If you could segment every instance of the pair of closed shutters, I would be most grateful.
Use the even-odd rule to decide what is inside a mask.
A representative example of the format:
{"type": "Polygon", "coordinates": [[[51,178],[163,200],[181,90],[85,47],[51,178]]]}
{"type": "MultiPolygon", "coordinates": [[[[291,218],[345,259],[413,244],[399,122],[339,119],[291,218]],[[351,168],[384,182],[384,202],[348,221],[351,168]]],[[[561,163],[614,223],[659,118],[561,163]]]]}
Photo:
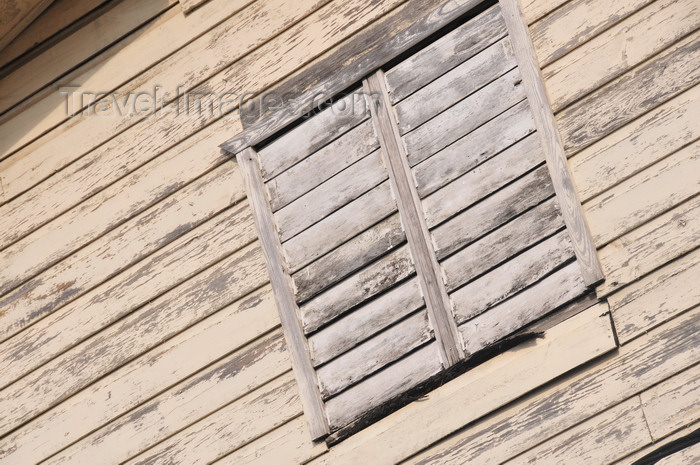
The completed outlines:
{"type": "Polygon", "coordinates": [[[308,366],[314,375],[299,381],[314,384],[323,417],[331,433],[349,425],[460,360],[465,359],[583,294],[586,287],[559,209],[500,8],[495,5],[391,67],[368,76],[360,88],[266,144],[239,157],[248,172],[248,189],[260,191],[264,206],[253,204],[258,224],[264,215],[276,236],[263,244],[268,257],[275,255],[285,279],[273,281],[275,294],[288,294],[297,322],[282,321],[288,338],[291,333],[307,347],[308,366]]]}

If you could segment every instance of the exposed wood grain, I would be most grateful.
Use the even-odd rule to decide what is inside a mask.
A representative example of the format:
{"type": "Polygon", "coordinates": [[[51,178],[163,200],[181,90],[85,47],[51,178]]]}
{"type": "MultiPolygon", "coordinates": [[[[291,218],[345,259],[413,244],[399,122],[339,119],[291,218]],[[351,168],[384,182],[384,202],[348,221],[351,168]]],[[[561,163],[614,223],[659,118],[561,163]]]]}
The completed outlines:
{"type": "Polygon", "coordinates": [[[309,344],[313,365],[318,365],[338,356],[402,318],[424,306],[423,300],[417,278],[414,277],[359,307],[345,316],[309,337],[309,344]]]}
{"type": "Polygon", "coordinates": [[[684,449],[658,461],[658,465],[684,465],[692,463],[696,463],[700,458],[700,445],[696,444],[685,448],[684,449]]]}
{"type": "Polygon", "coordinates": [[[598,89],[564,110],[557,115],[557,120],[567,154],[571,155],[586,147],[675,96],[697,84],[700,79],[700,67],[694,66],[700,59],[700,32],[696,32],[687,37],[623,75],[598,89]]]}
{"type": "Polygon", "coordinates": [[[187,428],[150,449],[123,463],[131,465],[159,464],[166,465],[204,463],[214,461],[297,416],[300,410],[300,404],[293,375],[289,373],[276,379],[187,428]]]}
{"type": "Polygon", "coordinates": [[[654,441],[660,439],[682,427],[695,422],[700,418],[700,404],[698,400],[700,392],[700,365],[695,365],[646,391],[641,394],[642,405],[647,423],[654,441]]]}
{"type": "Polygon", "coordinates": [[[3,395],[0,399],[2,425],[5,432],[56,405],[100,377],[114,370],[232,302],[263,285],[268,280],[262,253],[257,244],[252,244],[161,296],[89,339],[71,349],[3,390],[3,395]]]}
{"type": "Polygon", "coordinates": [[[700,137],[700,129],[696,123],[698,111],[694,111],[700,98],[700,86],[696,86],[643,115],[583,150],[568,160],[581,200],[585,201],[619,183],[700,137]]]}
{"type": "Polygon", "coordinates": [[[52,0],[10,0],[3,3],[0,7],[0,50],[4,48],[8,44],[18,35],[37,17],[52,3],[52,0]]]}
{"type": "Polygon", "coordinates": [[[108,457],[114,462],[120,462],[136,455],[191,424],[193,420],[205,417],[258,387],[287,372],[290,366],[290,361],[281,330],[277,330],[271,334],[257,340],[163,392],[101,428],[45,462],[53,465],[71,463],[89,462],[96,457],[108,457]]]}
{"type": "Polygon", "coordinates": [[[363,267],[379,257],[405,242],[405,236],[398,213],[396,213],[349,240],[330,252],[292,275],[295,289],[295,297],[298,303],[304,302],[351,273],[363,267]]]}
{"type": "Polygon", "coordinates": [[[288,347],[291,354],[292,365],[299,387],[300,397],[313,439],[316,440],[329,432],[324,409],[318,388],[316,376],[308,354],[308,346],[299,317],[298,310],[292,292],[291,279],[285,270],[281,244],[278,237],[272,212],[264,192],[264,185],[256,153],[251,149],[239,153],[236,158],[242,172],[263,252],[288,347]]]}
{"type": "Polygon", "coordinates": [[[279,137],[263,148],[259,152],[262,176],[265,181],[269,180],[345,134],[369,117],[369,109],[366,104],[365,98],[362,94],[354,93],[338,100],[335,104],[279,137]]]}
{"type": "MultiPolygon", "coordinates": [[[[455,68],[440,76],[394,106],[401,135],[409,132],[447,109],[469,95],[488,84],[509,71],[516,66],[509,38],[505,37],[455,68]]],[[[421,72],[425,68],[421,68],[414,73],[421,72]]]]}
{"type": "Polygon", "coordinates": [[[377,334],[340,356],[330,361],[317,369],[317,373],[322,397],[327,398],[350,386],[355,384],[388,364],[398,360],[417,347],[431,340],[432,336],[428,323],[428,319],[426,310],[422,310],[377,334]]]}
{"type": "Polygon", "coordinates": [[[350,423],[372,409],[382,405],[436,374],[443,369],[437,344],[434,342],[408,355],[397,362],[392,364],[356,385],[327,401],[326,406],[331,427],[336,428],[344,426],[350,423]]]}
{"type": "Polygon", "coordinates": [[[329,449],[324,442],[312,442],[311,437],[303,417],[298,417],[268,433],[243,447],[218,460],[213,464],[220,465],[251,465],[268,463],[278,465],[297,465],[308,461],[320,455],[329,449]]]}
{"type": "Polygon", "coordinates": [[[594,242],[600,247],[700,192],[700,141],[696,141],[688,146],[647,168],[609,190],[592,199],[583,206],[589,223],[594,242]]]}
{"type": "Polygon", "coordinates": [[[289,81],[278,86],[275,90],[278,95],[298,95],[298,102],[286,111],[273,112],[263,109],[254,123],[243,132],[220,146],[224,151],[234,154],[249,146],[257,144],[300,118],[299,110],[307,107],[317,95],[333,96],[353,85],[378,67],[396,57],[450,22],[458,18],[482,2],[484,0],[452,0],[447,4],[437,0],[416,0],[409,5],[405,4],[378,20],[373,26],[360,33],[353,39],[339,46],[312,66],[289,81]],[[338,74],[337,69],[345,69],[345,73],[338,74]],[[329,79],[331,72],[336,78],[329,79]]]}
{"type": "Polygon", "coordinates": [[[534,131],[534,123],[527,102],[523,101],[438,152],[422,162],[414,166],[413,170],[419,195],[423,198],[496,155],[508,147],[518,142],[534,131]]]}
{"type": "Polygon", "coordinates": [[[524,16],[528,25],[557,9],[567,2],[567,0],[521,0],[522,8],[524,16]]]}
{"type": "Polygon", "coordinates": [[[432,228],[469,207],[473,204],[508,184],[539,165],[543,160],[542,150],[538,138],[533,135],[512,146],[446,185],[439,190],[428,196],[422,200],[428,226],[432,228]]]}
{"type": "MultiPolygon", "coordinates": [[[[637,460],[657,450],[662,447],[667,445],[671,442],[684,437],[694,432],[700,425],[700,423],[694,423],[656,442],[652,442],[645,447],[626,457],[620,460],[615,461],[613,465],[630,465],[637,460]]],[[[681,465],[685,464],[677,464],[681,465]]]]}
{"type": "MultiPolygon", "coordinates": [[[[563,222],[555,199],[550,199],[488,234],[441,262],[447,288],[451,291],[469,281],[495,267],[545,238],[552,235],[558,230],[563,229],[563,222]]],[[[559,257],[555,254],[547,253],[542,261],[556,261],[559,257]]],[[[511,262],[508,267],[516,267],[515,262],[511,262]]]]}
{"type": "Polygon", "coordinates": [[[667,264],[637,281],[613,293],[608,297],[619,340],[623,344],[690,308],[700,304],[700,289],[697,285],[697,278],[700,274],[700,250],[696,250],[667,264]]]}
{"type": "Polygon", "coordinates": [[[239,347],[261,336],[280,323],[270,287],[266,286],[261,289],[245,296],[239,300],[115,371],[110,376],[102,378],[62,403],[61,405],[0,441],[3,459],[11,454],[21,462],[31,463],[55,453],[143,402],[198,371],[239,347]]]}
{"type": "Polygon", "coordinates": [[[410,250],[405,244],[356,273],[349,276],[342,281],[300,306],[300,312],[304,330],[307,334],[312,332],[341,315],[350,309],[371,297],[385,291],[397,283],[414,274],[415,269],[410,250]]]}
{"type": "MultiPolygon", "coordinates": [[[[161,0],[154,2],[144,2],[136,0],[124,0],[105,12],[99,17],[90,22],[26,64],[0,79],[0,113],[3,113],[45,86],[53,82],[76,66],[96,55],[102,50],[172,7],[176,0],[161,0]]],[[[0,49],[3,42],[0,38],[0,49]]]]}
{"type": "Polygon", "coordinates": [[[548,463],[574,463],[578,461],[582,463],[610,463],[642,447],[652,440],[647,428],[638,395],[629,399],[548,440],[542,444],[504,463],[504,465],[548,463]]]}
{"type": "MultiPolygon", "coordinates": [[[[455,314],[458,324],[471,319],[543,278],[560,266],[573,256],[573,251],[566,232],[561,232],[556,235],[543,241],[519,255],[512,258],[490,272],[455,291],[451,295],[455,310],[455,314]]],[[[488,328],[488,325],[481,325],[482,329],[488,328]]]]}
{"type": "Polygon", "coordinates": [[[20,65],[24,60],[19,60],[20,64],[16,62],[7,67],[13,61],[25,54],[32,56],[37,52],[36,46],[42,44],[42,50],[56,42],[71,30],[79,26],[86,15],[106,3],[107,0],[56,0],[51,2],[45,13],[39,16],[5,47],[0,50],[0,68],[4,73],[8,68],[20,65]]]}
{"type": "Polygon", "coordinates": [[[543,70],[543,75],[553,111],[557,112],[591,91],[596,89],[661,51],[697,28],[700,23],[700,8],[694,0],[659,0],[644,8],[589,41],[584,45],[568,54],[543,70]]]}
{"type": "Polygon", "coordinates": [[[48,316],[3,343],[3,349],[0,355],[0,388],[26,374],[105,327],[140,307],[158,295],[185,281],[227,255],[250,243],[257,237],[248,204],[244,202],[193,230],[101,285],[63,307],[55,310],[48,316]]]}
{"type": "Polygon", "coordinates": [[[389,182],[386,181],[312,226],[283,244],[286,261],[292,271],[300,269],[314,260],[324,255],[378,222],[395,212],[397,208],[393,199],[389,182]],[[323,241],[318,240],[323,237],[323,241]]]}
{"type": "Polygon", "coordinates": [[[380,142],[391,185],[405,230],[408,243],[428,312],[438,345],[442,361],[445,366],[451,366],[465,356],[459,339],[449,300],[432,245],[424,212],[411,175],[406,151],[402,143],[395,114],[391,110],[391,105],[383,71],[378,71],[367,78],[363,85],[368,94],[377,98],[371,105],[372,117],[380,142]]]}
{"type": "Polygon", "coordinates": [[[480,52],[505,36],[506,32],[499,7],[494,5],[458,28],[412,55],[386,72],[387,86],[392,103],[395,104],[422,87],[480,52]]]}
{"type": "MultiPolygon", "coordinates": [[[[374,152],[353,164],[325,182],[274,213],[274,216],[281,241],[286,241],[329,215],[370,190],[388,178],[388,174],[384,167],[381,151],[376,149],[374,152]]],[[[310,171],[309,176],[315,177],[310,171]]]]}
{"type": "Polygon", "coordinates": [[[581,278],[578,262],[574,262],[537,282],[520,293],[479,315],[460,326],[460,331],[464,339],[468,352],[474,353],[494,343],[581,295],[586,291],[586,287],[581,278]]]}
{"type": "Polygon", "coordinates": [[[482,88],[468,96],[430,120],[425,124],[408,133],[404,137],[410,166],[414,166],[498,115],[523,99],[524,94],[519,71],[514,69],[482,88]]]}
{"type": "Polygon", "coordinates": [[[371,121],[366,121],[329,144],[310,155],[266,183],[269,193],[271,205],[274,212],[280,209],[373,151],[379,146],[371,121]]]}
{"type": "MultiPolygon", "coordinates": [[[[443,441],[438,446],[415,458],[409,463],[452,465],[462,464],[466,461],[476,461],[488,465],[501,463],[599,413],[661,381],[700,359],[700,348],[696,328],[700,320],[700,311],[678,318],[634,341],[619,348],[617,352],[581,370],[569,374],[549,386],[518,401],[507,408],[443,441]]],[[[605,303],[590,309],[598,315],[605,311],[605,303]]],[[[525,378],[536,373],[546,365],[542,364],[533,369],[525,378]]],[[[558,354],[566,358],[570,352],[562,351],[558,354]]],[[[578,334],[584,341],[588,338],[588,334],[578,334]]]]}
{"type": "Polygon", "coordinates": [[[604,277],[572,180],[564,150],[564,146],[555,121],[544,85],[527,25],[517,0],[500,0],[506,25],[514,45],[514,51],[522,77],[525,90],[533,115],[553,184],[568,231],[586,284],[591,285],[601,281],[604,277]]]}
{"type": "Polygon", "coordinates": [[[442,259],[478,239],[489,231],[497,228],[532,207],[538,204],[554,194],[546,166],[542,166],[475,204],[470,208],[457,215],[433,230],[432,235],[438,259],[442,259]]]}
{"type": "MultiPolygon", "coordinates": [[[[6,294],[0,300],[0,304],[7,312],[0,321],[0,339],[5,339],[57,309],[61,305],[76,298],[88,290],[179,237],[243,198],[244,192],[239,171],[227,163],[187,186],[174,196],[163,200],[97,240],[82,248],[76,253],[6,294]]],[[[68,247],[56,239],[29,243],[24,249],[17,247],[12,255],[7,248],[0,261],[3,265],[0,272],[3,281],[0,288],[7,291],[42,269],[59,260],[68,247]],[[51,254],[51,248],[56,246],[63,251],[59,254],[51,254]],[[42,261],[34,260],[38,256],[43,257],[42,261]]]]}
{"type": "Polygon", "coordinates": [[[433,391],[422,402],[415,402],[383,419],[332,448],[329,453],[311,463],[315,465],[324,464],[344,465],[356,464],[368,460],[377,465],[397,463],[486,414],[573,368],[615,348],[609,317],[600,317],[601,309],[596,306],[548,330],[544,338],[532,341],[510,350],[488,361],[433,391]]]}
{"type": "Polygon", "coordinates": [[[607,295],[625,285],[697,247],[700,240],[700,196],[696,196],[605,246],[600,251],[600,258],[608,279],[595,289],[600,297],[607,295]]]}

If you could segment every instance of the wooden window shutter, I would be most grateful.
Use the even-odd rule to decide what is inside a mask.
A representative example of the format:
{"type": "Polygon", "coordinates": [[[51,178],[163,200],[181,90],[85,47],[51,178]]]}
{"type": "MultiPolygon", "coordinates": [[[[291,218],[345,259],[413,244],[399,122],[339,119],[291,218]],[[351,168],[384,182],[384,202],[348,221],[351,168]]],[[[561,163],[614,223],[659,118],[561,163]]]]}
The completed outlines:
{"type": "Polygon", "coordinates": [[[249,194],[312,436],[317,439],[362,422],[401,395],[586,293],[589,285],[600,279],[588,237],[568,176],[557,163],[562,162],[542,140],[548,124],[532,105],[541,105],[530,75],[522,70],[526,50],[514,47],[512,17],[507,26],[499,5],[495,5],[391,65],[370,75],[352,92],[264,144],[236,154],[249,194]]]}

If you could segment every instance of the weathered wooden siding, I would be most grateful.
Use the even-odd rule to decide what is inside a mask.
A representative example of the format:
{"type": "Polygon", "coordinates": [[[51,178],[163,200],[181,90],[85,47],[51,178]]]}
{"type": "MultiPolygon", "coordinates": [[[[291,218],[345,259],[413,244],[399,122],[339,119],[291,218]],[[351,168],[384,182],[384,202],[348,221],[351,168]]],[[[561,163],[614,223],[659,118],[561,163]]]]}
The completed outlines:
{"type": "MultiPolygon", "coordinates": [[[[626,463],[698,427],[698,408],[700,220],[699,196],[700,7],[686,0],[521,0],[573,176],[607,279],[595,290],[608,301],[546,331],[546,336],[491,360],[328,450],[325,444],[311,443],[239,168],[220,153],[217,145],[243,129],[236,110],[224,117],[103,118],[94,115],[69,118],[55,84],[74,84],[87,91],[114,91],[120,96],[161,85],[169,108],[178,104],[176,85],[197,91],[264,91],[331,56],[339,45],[396,11],[412,7],[412,0],[213,0],[205,1],[57,1],[35,24],[30,40],[21,34],[0,55],[0,161],[0,463],[304,463],[315,458],[321,463],[576,463],[626,463]]],[[[382,325],[394,322],[422,306],[416,279],[406,281],[396,297],[405,313],[388,316],[382,325]]],[[[393,245],[405,240],[396,216],[390,216],[363,239],[372,242],[385,235],[393,245]]],[[[552,195],[536,181],[547,173],[542,168],[519,180],[534,206],[552,195]]],[[[324,352],[324,339],[339,337],[332,325],[309,342],[318,361],[338,354],[324,352]]],[[[491,197],[481,210],[471,208],[464,222],[480,223],[502,203],[491,197]]],[[[433,233],[438,254],[449,255],[464,246],[441,241],[439,228],[433,233]]],[[[306,188],[296,192],[277,192],[276,209],[290,205],[306,188]]],[[[300,282],[312,283],[314,274],[336,266],[330,261],[297,276],[300,282]]],[[[489,283],[475,280],[468,291],[488,301],[489,283]]],[[[445,179],[416,172],[428,190],[440,188],[445,179]]],[[[698,454],[697,447],[666,461],[679,464],[698,454]]],[[[443,264],[456,280],[465,271],[445,260],[443,264]]],[[[427,361],[419,350],[410,355],[417,366],[427,361]]],[[[567,283],[566,267],[550,277],[567,283]]],[[[445,237],[469,233],[455,226],[445,237]]],[[[361,157],[376,147],[356,148],[361,157]]],[[[521,294],[526,306],[538,299],[521,294]]],[[[351,324],[366,325],[360,313],[351,324]]],[[[465,251],[465,266],[475,266],[465,251]]]]}

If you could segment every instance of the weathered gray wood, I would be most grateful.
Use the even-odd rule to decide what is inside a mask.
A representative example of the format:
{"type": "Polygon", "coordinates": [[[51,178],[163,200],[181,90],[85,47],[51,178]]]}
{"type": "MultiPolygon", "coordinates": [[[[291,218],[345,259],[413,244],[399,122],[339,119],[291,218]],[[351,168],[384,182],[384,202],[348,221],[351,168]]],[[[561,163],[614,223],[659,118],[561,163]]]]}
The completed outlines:
{"type": "Polygon", "coordinates": [[[470,208],[452,218],[431,231],[437,257],[441,259],[468,245],[489,231],[497,228],[528,209],[538,204],[554,194],[546,166],[541,166],[532,172],[510,184],[475,204],[470,208]]]}
{"type": "Polygon", "coordinates": [[[351,386],[390,363],[398,360],[417,347],[431,340],[432,336],[428,323],[428,316],[424,309],[375,335],[349,351],[318,368],[317,372],[322,396],[326,399],[351,386]]]}
{"type": "MultiPolygon", "coordinates": [[[[543,238],[553,234],[564,226],[556,199],[550,199],[490,233],[441,262],[441,266],[444,273],[447,290],[451,291],[505,261],[538,242],[543,238]]],[[[539,258],[543,262],[553,260],[559,257],[546,255],[539,258]]]]}
{"type": "Polygon", "coordinates": [[[221,145],[222,149],[231,154],[236,154],[245,148],[259,143],[300,118],[302,109],[310,106],[315,96],[321,95],[332,96],[346,89],[383,64],[388,62],[442,27],[461,16],[482,2],[484,0],[454,0],[446,5],[440,0],[418,0],[386,15],[369,28],[357,34],[327,57],[318,61],[302,73],[274,90],[276,95],[290,95],[299,96],[296,103],[281,111],[271,112],[267,109],[262,110],[260,119],[250,126],[243,132],[221,145]]]}
{"type": "Polygon", "coordinates": [[[333,358],[354,347],[362,341],[421,307],[425,305],[420,290],[418,280],[414,277],[364,304],[345,316],[309,337],[309,345],[312,361],[316,366],[333,358]]]}
{"type": "MultiPolygon", "coordinates": [[[[365,157],[276,212],[274,215],[280,237],[283,242],[289,239],[365,193],[387,179],[388,174],[383,165],[382,156],[378,149],[371,154],[365,157]]],[[[309,171],[308,176],[314,178],[314,173],[309,171]]]]}
{"type": "Polygon", "coordinates": [[[512,146],[423,199],[423,207],[425,211],[428,226],[432,228],[458,213],[466,209],[476,202],[533,169],[543,162],[543,156],[540,141],[533,135],[512,146]]]}
{"type": "Polygon", "coordinates": [[[519,70],[514,69],[460,101],[423,125],[408,133],[404,137],[410,166],[414,166],[498,115],[525,98],[519,70]]]}
{"type": "Polygon", "coordinates": [[[340,394],[330,399],[326,403],[329,422],[333,429],[347,425],[368,411],[383,404],[436,374],[443,369],[440,359],[439,349],[436,341],[412,353],[340,394]]]}
{"type": "Polygon", "coordinates": [[[423,198],[494,156],[508,147],[518,142],[535,130],[533,119],[527,102],[523,101],[493,119],[427,159],[413,167],[414,174],[419,195],[423,198]]]}
{"type": "Polygon", "coordinates": [[[567,154],[571,155],[591,144],[698,83],[700,79],[700,67],[696,66],[700,59],[700,32],[695,32],[641,65],[598,89],[557,114],[557,120],[567,154]]]}
{"type": "Polygon", "coordinates": [[[298,311],[291,289],[291,279],[285,270],[282,255],[282,248],[276,231],[272,212],[264,193],[264,185],[257,159],[257,155],[251,148],[237,155],[237,160],[242,172],[254,218],[256,223],[260,240],[279,312],[282,325],[291,356],[293,369],[298,382],[301,401],[311,429],[312,439],[317,439],[329,433],[323,404],[318,388],[316,376],[308,354],[308,346],[299,320],[298,311]]]}
{"type": "Polygon", "coordinates": [[[564,230],[554,236],[540,243],[508,261],[486,274],[456,291],[451,294],[454,304],[457,321],[461,323],[478,315],[531,285],[558,268],[573,256],[571,244],[564,230]]]}
{"type": "Polygon", "coordinates": [[[342,136],[310,155],[298,163],[267,182],[266,186],[269,192],[272,210],[276,211],[298,198],[365,156],[378,147],[378,142],[371,121],[365,121],[342,136]]]}
{"type": "Polygon", "coordinates": [[[283,244],[283,248],[288,266],[292,271],[300,269],[314,260],[324,255],[373,225],[395,212],[397,208],[396,204],[392,197],[391,188],[387,180],[381,184],[333,213],[283,244]]]}
{"type": "Polygon", "coordinates": [[[469,59],[506,35],[505,25],[498,5],[494,5],[458,28],[386,71],[387,86],[392,103],[395,104],[433,80],[469,59]]]}
{"type": "Polygon", "coordinates": [[[538,62],[531,39],[528,27],[517,0],[499,0],[509,34],[514,45],[514,50],[525,88],[542,146],[562,212],[570,236],[587,286],[600,282],[604,277],[597,255],[595,246],[590,236],[576,191],[572,181],[561,136],[559,134],[542,78],[538,62]]]}
{"type": "Polygon", "coordinates": [[[376,97],[371,106],[372,118],[376,128],[385,159],[390,180],[398,206],[400,216],[405,227],[406,235],[430,318],[445,366],[451,366],[464,357],[461,341],[458,337],[449,299],[440,274],[439,265],[433,249],[425,217],[417,191],[413,182],[405,150],[401,140],[395,115],[391,110],[391,106],[383,72],[381,70],[367,77],[363,85],[367,93],[376,97]]]}
{"type": "Polygon", "coordinates": [[[278,137],[259,151],[259,156],[263,178],[266,182],[344,134],[369,117],[369,111],[367,107],[365,98],[362,94],[353,93],[339,100],[333,105],[289,131],[278,137]]]}
{"type": "Polygon", "coordinates": [[[300,311],[304,330],[307,334],[316,330],[323,325],[343,314],[343,313],[367,299],[389,288],[414,273],[415,269],[408,246],[405,245],[388,254],[360,271],[350,276],[302,305],[300,311]]]}
{"type": "Polygon", "coordinates": [[[467,349],[470,353],[474,353],[512,333],[579,296],[585,292],[586,286],[582,279],[579,264],[575,261],[564,268],[543,279],[520,293],[483,313],[460,326],[460,331],[464,338],[467,349]]]}
{"type": "MultiPolygon", "coordinates": [[[[516,64],[509,38],[505,37],[455,68],[440,76],[405,99],[395,105],[399,127],[402,135],[416,128],[466,97],[514,68],[516,64]]],[[[427,74],[424,67],[414,72],[427,74]]]]}
{"type": "Polygon", "coordinates": [[[295,289],[295,297],[298,303],[302,303],[343,278],[405,242],[405,234],[398,214],[394,214],[351,239],[340,246],[292,275],[295,289]]]}

